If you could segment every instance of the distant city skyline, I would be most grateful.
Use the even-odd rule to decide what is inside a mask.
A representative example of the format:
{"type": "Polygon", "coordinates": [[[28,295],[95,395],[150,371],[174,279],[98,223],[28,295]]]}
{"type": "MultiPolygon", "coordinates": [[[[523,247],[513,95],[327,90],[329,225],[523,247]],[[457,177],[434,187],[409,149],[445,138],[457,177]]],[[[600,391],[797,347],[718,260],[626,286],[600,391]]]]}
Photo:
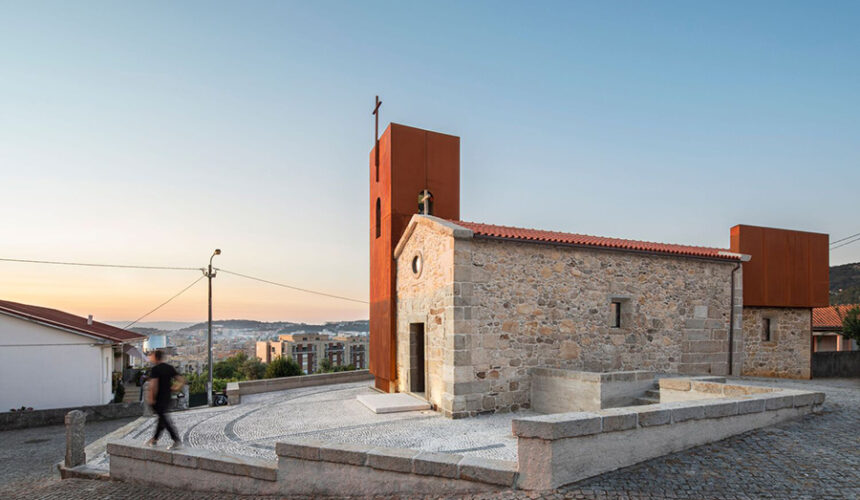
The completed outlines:
{"type": "MultiPolygon", "coordinates": [[[[4,4],[4,29],[0,31],[0,172],[5,180],[0,187],[0,258],[203,267],[216,246],[224,252],[214,260],[217,267],[292,285],[364,300],[368,297],[368,158],[372,143],[374,95],[383,99],[381,130],[391,121],[461,136],[461,213],[464,220],[672,243],[728,247],[730,226],[741,223],[830,233],[832,241],[860,232],[860,201],[860,33],[856,28],[860,7],[857,2],[659,3],[485,2],[426,3],[284,2],[261,4],[202,2],[127,4],[19,2],[4,4]]],[[[101,269],[0,262],[0,298],[66,310],[102,321],[133,321],[199,278],[201,272],[101,269]]],[[[295,292],[221,273],[214,281],[215,317],[308,322],[367,319],[367,305],[295,292]]],[[[199,322],[206,317],[206,279],[146,319],[199,322]]],[[[832,251],[831,265],[860,262],[860,242],[832,251]]]]}

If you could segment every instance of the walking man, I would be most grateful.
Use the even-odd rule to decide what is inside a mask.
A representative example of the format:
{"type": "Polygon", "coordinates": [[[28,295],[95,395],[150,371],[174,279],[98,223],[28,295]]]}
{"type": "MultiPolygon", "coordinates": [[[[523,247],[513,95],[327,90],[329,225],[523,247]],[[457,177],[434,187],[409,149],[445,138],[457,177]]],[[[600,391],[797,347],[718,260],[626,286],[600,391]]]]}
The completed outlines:
{"type": "Polygon", "coordinates": [[[155,446],[163,430],[167,430],[174,442],[168,449],[174,450],[181,448],[181,440],[167,414],[171,398],[171,393],[174,387],[181,388],[184,383],[184,378],[170,365],[163,361],[164,353],[158,349],[149,353],[150,361],[155,365],[150,369],[148,402],[159,418],[154,435],[148,442],[148,446],[155,446]]]}

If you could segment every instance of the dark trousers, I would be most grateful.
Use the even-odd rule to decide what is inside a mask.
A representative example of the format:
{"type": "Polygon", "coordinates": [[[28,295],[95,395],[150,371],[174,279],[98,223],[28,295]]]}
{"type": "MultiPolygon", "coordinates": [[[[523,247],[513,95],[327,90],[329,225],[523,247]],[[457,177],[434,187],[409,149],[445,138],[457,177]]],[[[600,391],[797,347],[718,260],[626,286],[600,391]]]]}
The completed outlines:
{"type": "Polygon", "coordinates": [[[162,432],[165,428],[174,442],[179,442],[180,438],[167,414],[167,409],[168,405],[162,405],[156,404],[153,408],[158,417],[158,421],[153,439],[157,442],[162,432]]]}

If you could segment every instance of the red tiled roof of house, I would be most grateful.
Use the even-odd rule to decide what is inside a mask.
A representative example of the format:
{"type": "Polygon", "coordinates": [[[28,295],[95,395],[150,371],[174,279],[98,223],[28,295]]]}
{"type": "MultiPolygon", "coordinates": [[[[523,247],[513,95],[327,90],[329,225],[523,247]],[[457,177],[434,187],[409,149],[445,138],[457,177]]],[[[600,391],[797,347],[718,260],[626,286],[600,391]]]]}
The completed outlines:
{"type": "Polygon", "coordinates": [[[592,236],[587,235],[502,226],[460,221],[450,221],[470,230],[477,236],[516,240],[543,242],[577,246],[595,247],[676,255],[731,260],[741,260],[742,256],[727,249],[671,244],[592,236]]]}
{"type": "Polygon", "coordinates": [[[32,305],[0,300],[0,314],[8,314],[22,317],[60,328],[71,330],[84,334],[116,342],[126,342],[139,340],[145,338],[146,336],[96,321],[88,325],[88,319],[58,310],[32,305]]]}
{"type": "Polygon", "coordinates": [[[843,305],[814,308],[812,314],[813,328],[824,329],[842,329],[842,320],[839,314],[845,315],[849,309],[859,306],[855,304],[856,305],[843,305]]]}

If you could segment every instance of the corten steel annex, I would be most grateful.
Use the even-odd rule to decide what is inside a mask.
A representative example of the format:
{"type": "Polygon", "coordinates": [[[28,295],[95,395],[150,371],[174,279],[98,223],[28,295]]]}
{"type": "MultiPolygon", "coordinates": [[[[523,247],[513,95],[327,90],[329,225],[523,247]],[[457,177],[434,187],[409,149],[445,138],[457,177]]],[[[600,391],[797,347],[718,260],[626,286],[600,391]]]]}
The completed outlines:
{"type": "Polygon", "coordinates": [[[379,391],[417,393],[447,416],[457,417],[529,407],[530,371],[539,367],[594,371],[645,370],[670,373],[810,378],[812,308],[828,305],[828,235],[742,225],[732,227],[730,249],[674,245],[516,228],[459,221],[459,137],[391,123],[370,153],[370,368],[379,391]]]}

